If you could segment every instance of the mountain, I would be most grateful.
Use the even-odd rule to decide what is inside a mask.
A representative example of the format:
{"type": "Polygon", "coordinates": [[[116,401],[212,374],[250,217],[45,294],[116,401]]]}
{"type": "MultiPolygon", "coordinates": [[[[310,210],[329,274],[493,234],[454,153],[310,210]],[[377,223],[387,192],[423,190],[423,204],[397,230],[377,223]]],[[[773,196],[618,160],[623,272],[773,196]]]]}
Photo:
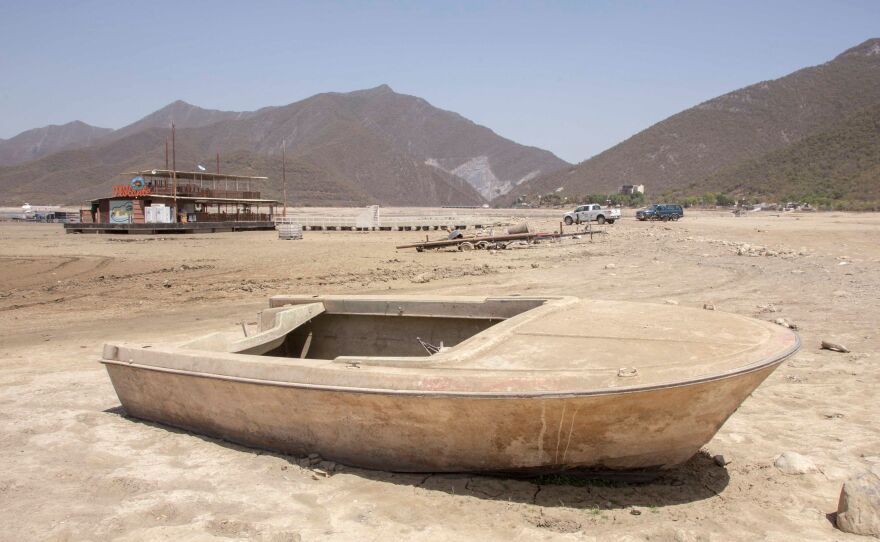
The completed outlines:
{"type": "Polygon", "coordinates": [[[271,181],[264,191],[267,196],[280,197],[280,155],[283,142],[287,145],[289,202],[298,205],[359,205],[375,203],[390,205],[479,205],[487,200],[480,192],[497,194],[521,180],[568,164],[548,152],[512,142],[456,114],[433,107],[421,98],[399,94],[385,85],[371,89],[346,93],[323,93],[292,104],[243,113],[208,111],[178,101],[108,136],[92,147],[59,153],[10,168],[0,168],[0,185],[3,199],[13,203],[21,199],[77,202],[104,194],[111,184],[119,184],[118,172],[164,165],[164,145],[171,119],[177,125],[177,168],[193,170],[197,164],[213,165],[216,151],[221,153],[221,170],[233,173],[267,175],[271,181]]]}
{"type": "MultiPolygon", "coordinates": [[[[779,79],[758,83],[710,100],[665,119],[615,146],[583,162],[528,182],[517,188],[515,194],[544,193],[563,187],[566,194],[601,193],[615,192],[622,184],[644,184],[649,195],[690,186],[700,193],[704,189],[695,183],[739,162],[756,159],[769,152],[783,148],[824,130],[864,109],[880,103],[880,38],[874,38],[850,49],[825,64],[800,70],[779,79]]],[[[509,202],[514,194],[499,199],[499,203],[509,202]]]]}
{"type": "Polygon", "coordinates": [[[0,166],[8,166],[36,159],[62,150],[87,146],[93,144],[113,130],[89,125],[80,121],[74,121],[63,125],[51,125],[26,131],[6,140],[0,139],[0,166]]]}
{"type": "Polygon", "coordinates": [[[807,201],[821,199],[859,201],[880,201],[880,102],[878,105],[859,112],[823,132],[807,137],[796,143],[758,158],[727,167],[698,183],[700,188],[736,195],[754,196],[786,201],[807,201]]]}
{"type": "Polygon", "coordinates": [[[167,129],[173,121],[177,128],[191,128],[205,126],[225,120],[244,118],[250,114],[246,112],[236,112],[204,109],[181,100],[177,100],[135,122],[115,131],[109,139],[120,139],[129,135],[151,128],[167,129]]]}
{"type": "Polygon", "coordinates": [[[366,164],[381,176],[370,178],[365,171],[358,171],[356,178],[376,186],[391,183],[381,189],[393,193],[398,192],[393,186],[404,171],[395,172],[392,163],[403,157],[419,163],[407,165],[407,169],[445,178],[462,177],[485,198],[498,195],[525,179],[569,165],[550,152],[517,144],[457,114],[434,107],[421,98],[397,93],[385,84],[375,88],[347,93],[325,93],[285,106],[260,110],[241,120],[221,122],[197,131],[196,138],[204,142],[206,152],[212,148],[249,149],[262,154],[278,155],[283,140],[292,156],[309,156],[342,175],[353,179],[351,174],[366,164]],[[400,157],[387,162],[385,171],[376,169],[382,154],[369,155],[362,152],[372,145],[381,147],[400,157]]]}

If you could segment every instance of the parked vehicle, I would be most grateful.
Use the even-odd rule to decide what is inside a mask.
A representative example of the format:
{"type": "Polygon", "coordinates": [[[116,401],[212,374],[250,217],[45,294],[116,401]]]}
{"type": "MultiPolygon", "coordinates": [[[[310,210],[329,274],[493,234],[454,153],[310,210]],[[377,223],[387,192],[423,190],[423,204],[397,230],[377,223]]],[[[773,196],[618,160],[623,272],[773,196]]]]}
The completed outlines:
{"type": "Polygon", "coordinates": [[[677,220],[683,217],[683,209],[681,205],[675,204],[655,204],[643,209],[636,211],[636,218],[641,221],[650,220],[660,220],[664,221],[673,220],[677,220]]]}
{"type": "Polygon", "coordinates": [[[563,216],[563,220],[566,225],[577,224],[595,221],[601,224],[607,223],[612,225],[620,216],[620,210],[613,208],[603,208],[598,204],[586,204],[578,207],[573,211],[567,213],[563,216]]]}

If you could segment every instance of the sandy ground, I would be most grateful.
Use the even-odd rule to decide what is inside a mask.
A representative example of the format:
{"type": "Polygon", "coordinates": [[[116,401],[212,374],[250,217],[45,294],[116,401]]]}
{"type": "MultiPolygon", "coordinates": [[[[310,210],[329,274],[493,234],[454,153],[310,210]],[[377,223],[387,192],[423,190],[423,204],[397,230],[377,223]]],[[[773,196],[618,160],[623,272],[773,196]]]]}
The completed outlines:
{"type": "Polygon", "coordinates": [[[880,214],[731,215],[690,213],[684,221],[668,224],[622,220],[590,243],[583,239],[516,250],[424,253],[395,250],[394,245],[423,237],[424,233],[308,233],[303,241],[278,241],[274,232],[162,237],[65,235],[59,225],[0,223],[0,540],[197,540],[243,538],[259,540],[536,540],[857,540],[836,530],[831,521],[843,479],[864,469],[880,470],[878,412],[878,314],[880,310],[880,214]],[[711,302],[720,310],[771,320],[782,317],[798,325],[804,346],[751,396],[706,447],[706,452],[648,485],[573,484],[565,480],[526,481],[463,475],[402,475],[341,467],[327,478],[314,473],[301,458],[266,453],[124,417],[106,373],[96,361],[104,340],[181,340],[250,322],[272,293],[557,294],[698,306],[711,302]],[[785,475],[772,465],[775,457],[786,450],[808,455],[820,468],[810,475],[785,475]],[[843,354],[818,349],[822,338],[846,344],[853,353],[843,354]],[[720,468],[708,456],[721,453],[732,462],[720,468]]]}

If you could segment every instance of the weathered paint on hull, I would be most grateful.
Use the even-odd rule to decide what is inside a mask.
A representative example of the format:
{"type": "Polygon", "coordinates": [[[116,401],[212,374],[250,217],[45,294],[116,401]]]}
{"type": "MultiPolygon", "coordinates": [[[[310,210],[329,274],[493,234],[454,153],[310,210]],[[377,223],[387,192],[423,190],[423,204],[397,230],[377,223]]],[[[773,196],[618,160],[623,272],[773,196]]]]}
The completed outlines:
{"type": "Polygon", "coordinates": [[[297,455],[316,453],[327,459],[354,466],[404,472],[514,471],[519,470],[548,471],[581,467],[615,469],[667,468],[686,461],[707,443],[749,394],[779,365],[780,360],[751,371],[693,383],[635,391],[533,395],[481,396],[447,394],[349,391],[263,383],[147,368],[120,362],[104,362],[118,396],[129,415],[246,445],[297,455]]]}

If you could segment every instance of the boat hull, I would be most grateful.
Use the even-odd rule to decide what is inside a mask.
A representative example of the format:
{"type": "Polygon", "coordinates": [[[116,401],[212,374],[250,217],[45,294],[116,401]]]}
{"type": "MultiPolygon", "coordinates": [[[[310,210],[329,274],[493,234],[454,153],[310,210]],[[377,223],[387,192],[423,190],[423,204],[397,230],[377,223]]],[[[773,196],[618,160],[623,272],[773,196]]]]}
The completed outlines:
{"type": "Polygon", "coordinates": [[[734,411],[777,366],[777,361],[752,370],[706,380],[645,389],[578,393],[482,394],[346,390],[284,382],[264,382],[103,360],[118,396],[128,415],[249,446],[295,455],[320,454],[322,458],[357,467],[402,472],[556,471],[577,468],[604,469],[664,469],[685,462],[705,445],[734,411]]]}

